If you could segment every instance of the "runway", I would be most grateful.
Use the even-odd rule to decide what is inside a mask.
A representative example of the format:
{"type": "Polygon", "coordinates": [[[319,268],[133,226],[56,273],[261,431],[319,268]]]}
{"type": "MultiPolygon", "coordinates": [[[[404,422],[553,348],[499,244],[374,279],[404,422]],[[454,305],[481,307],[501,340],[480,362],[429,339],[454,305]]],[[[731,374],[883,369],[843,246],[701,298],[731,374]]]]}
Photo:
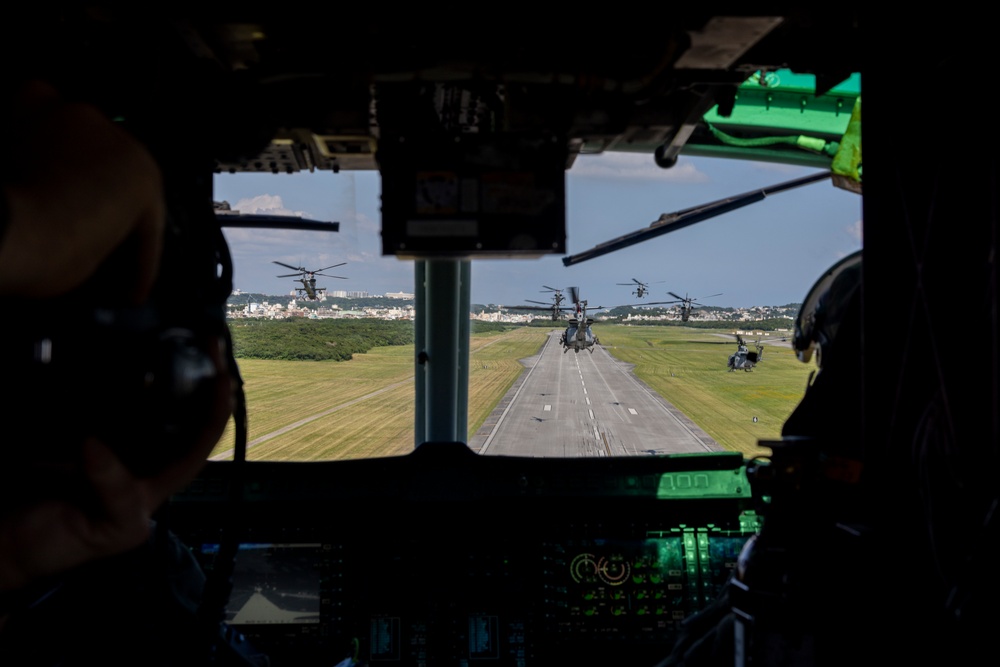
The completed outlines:
{"type": "Polygon", "coordinates": [[[539,355],[522,361],[526,366],[525,372],[468,445],[480,454],[543,457],[626,456],[724,451],[722,447],[696,425],[632,374],[630,365],[617,361],[599,344],[592,351],[564,352],[559,340],[559,331],[551,332],[539,355]]]}

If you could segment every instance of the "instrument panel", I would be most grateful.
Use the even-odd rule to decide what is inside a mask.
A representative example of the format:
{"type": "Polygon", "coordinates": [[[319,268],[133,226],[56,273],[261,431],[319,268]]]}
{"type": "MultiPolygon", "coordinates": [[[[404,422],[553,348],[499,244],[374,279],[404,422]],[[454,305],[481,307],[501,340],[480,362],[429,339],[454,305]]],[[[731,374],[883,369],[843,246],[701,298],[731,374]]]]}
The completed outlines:
{"type": "Polygon", "coordinates": [[[277,665],[333,665],[351,655],[371,665],[497,665],[606,664],[611,660],[650,665],[666,656],[684,618],[707,605],[725,583],[747,538],[760,526],[741,457],[732,453],[567,460],[478,456],[463,445],[425,445],[407,457],[324,463],[215,462],[169,506],[171,528],[194,552],[211,578],[227,576],[233,581],[224,617],[277,665]]]}

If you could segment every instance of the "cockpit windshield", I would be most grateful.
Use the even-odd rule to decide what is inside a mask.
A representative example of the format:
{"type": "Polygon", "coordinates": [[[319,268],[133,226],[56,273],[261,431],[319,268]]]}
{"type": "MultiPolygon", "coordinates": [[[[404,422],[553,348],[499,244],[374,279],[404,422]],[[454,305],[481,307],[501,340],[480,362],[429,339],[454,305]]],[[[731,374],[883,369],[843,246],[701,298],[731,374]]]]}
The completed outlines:
{"type": "MultiPolygon", "coordinates": [[[[676,212],[809,177],[819,171],[813,167],[712,157],[682,156],[672,168],[662,169],[646,154],[608,152],[578,156],[566,175],[566,255],[470,260],[469,350],[467,413],[467,445],[476,453],[552,457],[643,455],[730,450],[752,456],[760,452],[758,441],[779,438],[781,426],[801,397],[814,366],[798,362],[791,347],[793,323],[806,292],[826,267],[861,247],[861,197],[822,178],[675,231],[570,264],[566,258],[660,223],[676,212]]],[[[410,453],[415,447],[414,320],[418,261],[382,255],[380,234],[381,178],[377,171],[216,174],[214,199],[230,220],[274,215],[275,225],[261,229],[222,222],[234,263],[234,291],[229,301],[229,324],[248,399],[247,458],[253,460],[325,460],[381,457],[410,453]],[[284,220],[315,222],[315,228],[281,228],[284,220]]],[[[212,455],[218,461],[233,457],[232,424],[212,455]]]]}

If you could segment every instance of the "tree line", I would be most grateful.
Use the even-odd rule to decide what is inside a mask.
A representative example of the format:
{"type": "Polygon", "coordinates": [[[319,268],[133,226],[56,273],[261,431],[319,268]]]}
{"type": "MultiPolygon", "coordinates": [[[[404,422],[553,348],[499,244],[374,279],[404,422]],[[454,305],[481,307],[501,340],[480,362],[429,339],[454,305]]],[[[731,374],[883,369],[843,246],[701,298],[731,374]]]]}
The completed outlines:
{"type": "MultiPolygon", "coordinates": [[[[318,319],[292,317],[279,320],[242,319],[229,321],[235,358],[278,360],[342,361],[351,360],[354,354],[364,353],[375,347],[414,344],[414,322],[407,320],[389,320],[372,318],[352,319],[318,319]]],[[[498,323],[472,321],[472,333],[509,330],[514,326],[498,323]]]]}
{"type": "Polygon", "coordinates": [[[413,322],[405,320],[353,319],[344,320],[329,319],[289,318],[282,320],[230,320],[229,325],[233,341],[233,350],[236,358],[283,360],[340,361],[350,360],[354,354],[363,353],[374,347],[410,344],[414,342],[413,322]]]}

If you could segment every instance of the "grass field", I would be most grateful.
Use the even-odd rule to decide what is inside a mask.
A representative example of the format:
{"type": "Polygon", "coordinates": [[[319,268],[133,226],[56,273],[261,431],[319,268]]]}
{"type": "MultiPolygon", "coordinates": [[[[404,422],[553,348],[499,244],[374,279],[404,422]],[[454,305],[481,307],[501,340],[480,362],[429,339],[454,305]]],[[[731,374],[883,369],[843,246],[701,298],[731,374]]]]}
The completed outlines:
{"type": "MultiPolygon", "coordinates": [[[[634,372],[643,381],[683,412],[726,449],[740,452],[749,457],[770,452],[757,444],[759,440],[779,439],[782,425],[803,396],[813,364],[804,364],[798,360],[790,347],[765,343],[762,361],[751,371],[728,371],[727,364],[729,355],[736,351],[736,340],[729,330],[714,331],[681,327],[633,327],[621,325],[602,325],[598,333],[601,343],[614,357],[635,365],[634,372]]],[[[756,337],[744,336],[753,351],[756,337]]],[[[774,333],[760,340],[781,339],[774,333]]]]}
{"type": "MultiPolygon", "coordinates": [[[[248,460],[324,460],[375,457],[409,453],[414,447],[414,418],[415,402],[414,349],[413,345],[375,348],[348,361],[280,361],[245,359],[239,361],[248,404],[248,460]]],[[[519,328],[503,333],[474,334],[470,340],[468,433],[474,433],[523,371],[520,359],[534,355],[544,342],[546,329],[519,328]]],[[[220,459],[234,446],[233,425],[231,421],[211,456],[220,459]]]]}
{"type": "MultiPolygon", "coordinates": [[[[349,361],[337,362],[240,360],[248,407],[248,460],[323,460],[376,457],[409,453],[414,448],[414,347],[410,345],[376,348],[349,361]]],[[[779,437],[781,426],[802,396],[812,366],[798,362],[790,348],[767,344],[762,362],[751,372],[729,372],[725,363],[737,346],[729,332],[673,327],[640,327],[594,324],[602,345],[615,357],[635,365],[636,375],[686,414],[725,448],[751,456],[768,453],[757,442],[779,437]]],[[[519,360],[537,354],[549,329],[523,327],[502,333],[473,334],[470,345],[468,433],[474,433],[524,369],[519,360]]],[[[227,458],[234,442],[232,422],[213,453],[213,458],[227,458]]]]}

